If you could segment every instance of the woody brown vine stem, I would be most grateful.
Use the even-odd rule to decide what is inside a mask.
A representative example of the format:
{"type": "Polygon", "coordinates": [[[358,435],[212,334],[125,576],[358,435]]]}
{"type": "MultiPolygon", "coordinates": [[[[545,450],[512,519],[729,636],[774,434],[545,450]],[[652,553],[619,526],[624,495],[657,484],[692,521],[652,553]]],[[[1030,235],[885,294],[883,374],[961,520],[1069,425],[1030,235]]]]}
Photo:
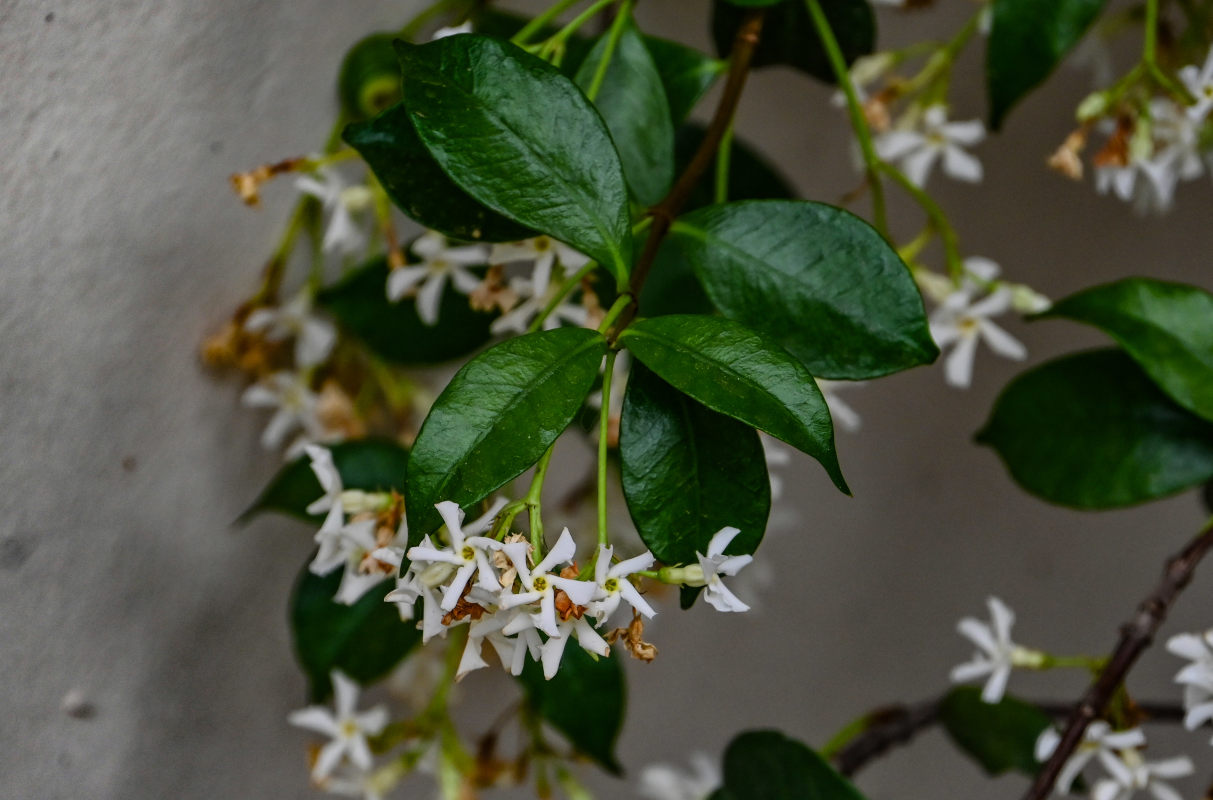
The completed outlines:
{"type": "MultiPolygon", "coordinates": [[[[893,705],[872,711],[866,716],[869,726],[835,754],[833,759],[840,773],[851,778],[863,768],[895,747],[909,743],[915,736],[940,722],[944,698],[940,697],[912,705],[893,705]]],[[[1184,719],[1184,709],[1177,704],[1155,703],[1134,703],[1134,709],[1152,722],[1179,723],[1184,719]]],[[[1065,719],[1072,712],[1069,703],[1026,701],[1055,719],[1065,719]]]]}
{"type": "Polygon", "coordinates": [[[1213,545],[1213,521],[1209,522],[1196,538],[1167,562],[1160,582],[1139,606],[1135,615],[1122,626],[1120,638],[1106,666],[1071,712],[1057,748],[1024,796],[1024,800],[1044,800],[1051,792],[1063,765],[1080,743],[1089,724],[1102,715],[1113,696],[1140,655],[1150,644],[1178,596],[1191,580],[1195,568],[1213,545]]]}
{"type": "Polygon", "coordinates": [[[715,159],[715,154],[732,122],[748,76],[754,52],[760,40],[766,9],[756,9],[748,13],[737,30],[729,56],[729,71],[724,90],[702,141],[689,163],[664,199],[648,211],[653,222],[644,247],[634,267],[627,292],[633,300],[614,326],[612,333],[623,330],[636,315],[638,308],[638,297],[655,259],[661,243],[669,231],[674,220],[682,211],[695,188],[715,159]]]}

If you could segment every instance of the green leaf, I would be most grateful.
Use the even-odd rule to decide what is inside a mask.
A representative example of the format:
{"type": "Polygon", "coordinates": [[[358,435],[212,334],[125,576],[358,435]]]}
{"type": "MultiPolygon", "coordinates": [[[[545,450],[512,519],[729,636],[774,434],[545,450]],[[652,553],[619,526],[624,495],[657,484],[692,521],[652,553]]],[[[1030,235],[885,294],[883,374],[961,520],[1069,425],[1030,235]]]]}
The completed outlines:
{"type": "Polygon", "coordinates": [[[319,293],[316,301],[334,316],[344,329],[358,338],[373,352],[387,361],[405,365],[439,364],[466,355],[487,343],[491,337],[490,326],[496,315],[471,309],[467,296],[448,283],[442,296],[437,326],[428,326],[420,320],[413,297],[394,303],[387,301],[385,287],[389,272],[385,257],[376,257],[346,276],[338,284],[319,293]]]}
{"type": "Polygon", "coordinates": [[[545,680],[540,663],[528,660],[519,679],[525,690],[531,708],[566,737],[574,747],[617,776],[623,772],[614,752],[615,744],[622,727],[626,706],[626,693],[623,673],[617,657],[596,658],[574,644],[566,648],[559,670],[551,680],[545,680]]]}
{"type": "Polygon", "coordinates": [[[987,425],[977,436],[979,442],[992,446],[1002,458],[1013,478],[1026,490],[1050,502],[1078,508],[1097,509],[1126,506],[1170,495],[1213,478],[1213,425],[1172,403],[1124,351],[1109,349],[1076,354],[1052,361],[1019,376],[1000,395],[987,425]]]}
{"type": "Polygon", "coordinates": [[[727,62],[707,55],[696,49],[660,37],[644,36],[644,42],[650,53],[658,71],[669,105],[669,114],[674,124],[681,124],[698,102],[717,79],[727,71],[727,62]]]}
{"type": "Polygon", "coordinates": [[[420,641],[421,635],[414,623],[402,621],[394,604],[385,602],[384,597],[394,586],[394,581],[386,579],[350,606],[333,602],[333,598],[342,580],[342,570],[337,569],[325,576],[314,575],[305,567],[292,594],[290,618],[296,656],[309,679],[312,702],[324,702],[331,695],[330,672],[336,668],[364,686],[388,674],[420,641]]]}
{"type": "Polygon", "coordinates": [[[907,267],[875,229],[849,212],[820,203],[775,200],[741,202],[705,207],[675,221],[672,236],[691,262],[714,305],[728,317],[774,336],[814,374],[825,378],[858,380],[878,377],[933,361],[940,353],[929,332],[923,302],[907,267]]]}
{"type": "Polygon", "coordinates": [[[734,321],[699,315],[673,315],[642,320],[629,326],[618,338],[638,359],[670,384],[713,410],[738,419],[784,441],[820,461],[839,490],[850,494],[837,461],[832,422],[826,403],[811,374],[775,341],[734,321]]]}
{"type": "MultiPolygon", "coordinates": [[[[626,180],[637,200],[643,205],[654,205],[666,194],[674,178],[674,131],[668,102],[656,64],[634,24],[629,21],[620,35],[594,103],[604,120],[617,148],[626,180]]],[[[577,72],[575,80],[579,87],[588,92],[605,55],[610,33],[601,36],[577,72]]]]}
{"type": "MultiPolygon", "coordinates": [[[[403,491],[409,452],[398,443],[388,439],[369,438],[342,442],[328,446],[345,489],[359,489],[365,491],[403,491]]],[[[305,511],[307,506],[325,494],[310,466],[310,459],[304,454],[283,466],[250,507],[237,520],[244,523],[261,512],[278,512],[309,521],[320,521],[324,515],[310,515],[305,511]]]]}
{"type": "Polygon", "coordinates": [[[373,117],[399,101],[401,93],[399,68],[392,43],[396,35],[389,33],[376,33],[362,39],[349,50],[343,60],[338,77],[338,94],[344,114],[350,119],[357,120],[373,117]]]}
{"type": "Polygon", "coordinates": [[[981,698],[981,689],[973,687],[960,687],[949,692],[940,707],[940,719],[945,729],[957,747],[973,758],[988,774],[995,776],[1014,770],[1034,776],[1042,765],[1035,759],[1035,744],[1040,734],[1052,724],[1052,719],[1037,707],[1009,696],[994,704],[985,703],[981,698]]]}
{"type": "Polygon", "coordinates": [[[411,544],[440,525],[433,504],[449,500],[465,507],[479,501],[534,464],[574,418],[598,375],[607,345],[603,335],[583,328],[562,328],[509,339],[475,357],[460,369],[434,404],[415,441],[409,461],[406,501],[411,544]]]}
{"type": "Polygon", "coordinates": [[[1213,295],[1197,287],[1145,278],[1130,278],[1086,290],[1058,302],[1041,317],[1063,317],[1098,327],[1118,342],[1165,393],[1182,406],[1206,419],[1213,420],[1213,295]]]}
{"type": "Polygon", "coordinates": [[[489,241],[516,241],[534,236],[533,231],[506,218],[484,206],[461,189],[449,178],[418,137],[403,104],[396,104],[372,120],[347,125],[342,138],[363,157],[394,203],[405,214],[422,225],[457,239],[489,241]]]}
{"type": "Polygon", "coordinates": [[[863,800],[863,795],[848,781],[840,775],[819,755],[801,743],[773,730],[743,732],[729,744],[724,756],[724,786],[718,795],[725,800],[863,800]]]}
{"type": "Polygon", "coordinates": [[[574,83],[549,64],[508,43],[479,35],[458,35],[419,46],[396,42],[404,76],[405,106],[419,136],[444,171],[469,195],[505,216],[570,244],[610,270],[621,283],[627,277],[631,252],[631,228],[627,191],[619,158],[603,120],[574,83]]]}
{"type": "Polygon", "coordinates": [[[1106,0],[994,0],[992,8],[992,23],[987,51],[986,73],[990,104],[991,127],[996,130],[1000,128],[1011,107],[1036,86],[1044,81],[1063,58],[1078,42],[1106,4],[1106,0]]]}
{"type": "MultiPolygon", "coordinates": [[[[778,65],[787,65],[829,84],[837,83],[825,50],[808,14],[804,0],[784,0],[775,4],[757,3],[770,6],[763,25],[760,42],[754,53],[752,64],[755,68],[778,65]]],[[[858,58],[873,52],[876,36],[875,17],[867,0],[821,0],[821,6],[848,65],[858,58]]],[[[730,51],[735,33],[748,12],[725,0],[713,0],[712,30],[717,52],[723,55],[730,51]]]]}
{"type": "Polygon", "coordinates": [[[713,314],[716,310],[695,274],[693,265],[668,236],[660,245],[652,267],[640,295],[639,307],[646,316],[659,316],[671,314],[713,314]]]}
{"type": "Polygon", "coordinates": [[[753,428],[711,410],[669,386],[649,370],[637,364],[629,376],[620,425],[621,484],[631,515],[643,542],[658,559],[666,564],[695,563],[697,552],[704,553],[712,536],[724,526],[738,527],[742,532],[730,543],[729,554],[753,554],[762,539],[770,509],[770,485],[761,442],[753,428]]]}

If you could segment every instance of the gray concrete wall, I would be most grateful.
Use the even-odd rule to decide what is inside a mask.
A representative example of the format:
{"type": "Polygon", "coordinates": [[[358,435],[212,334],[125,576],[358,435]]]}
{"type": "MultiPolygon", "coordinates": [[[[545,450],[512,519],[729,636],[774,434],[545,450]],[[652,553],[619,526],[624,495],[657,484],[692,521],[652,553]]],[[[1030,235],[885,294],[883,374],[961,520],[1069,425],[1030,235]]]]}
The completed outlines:
{"type": "MultiPolygon", "coordinates": [[[[277,466],[255,443],[262,419],[237,406],[238,387],[209,378],[195,362],[195,344],[249,290],[285,211],[280,190],[256,213],[240,207],[225,185],[229,172],[317,147],[330,123],[330,86],[343,48],[366,31],[397,24],[414,3],[361,0],[159,0],[0,1],[0,343],[0,798],[307,798],[301,735],[284,722],[304,696],[284,622],[287,592],[310,547],[308,531],[286,521],[264,521],[238,532],[229,524],[277,466]],[[67,716],[59,703],[75,687],[95,708],[88,720],[67,716]]],[[[952,626],[994,592],[1019,611],[1022,640],[1062,651],[1103,651],[1113,643],[1116,625],[1154,582],[1161,560],[1197,528],[1203,515],[1192,495],[1130,512],[1082,514],[1049,507],[1018,492],[991,453],[970,443],[999,389],[1020,368],[981,352],[972,391],[946,389],[938,370],[919,370],[870,385],[848,396],[866,424],[839,447],[856,498],[839,497],[813,462],[799,458],[786,476],[796,520],[772,534],[762,553],[775,578],[754,615],[717,616],[703,606],[684,616],[671,608],[649,630],[663,652],[654,665],[629,664],[633,703],[620,754],[633,768],[655,759],[683,760],[691,749],[717,752],[739,727],[774,725],[815,743],[873,704],[932,695],[969,651],[952,626]]],[[[1085,75],[1067,73],[1013,115],[1005,133],[981,148],[988,174],[984,188],[934,184],[970,251],[996,258],[1008,273],[1055,297],[1099,281],[1141,272],[1213,287],[1208,270],[1210,188],[1206,181],[1182,187],[1177,210],[1164,220],[1141,220],[1122,205],[1045,172],[1041,160],[1066,133],[1068,110],[1087,88],[1085,75]]],[[[755,77],[739,129],[788,166],[806,196],[832,201],[853,187],[843,121],[820,86],[780,71],[755,77]]],[[[874,767],[860,782],[873,798],[1013,796],[1018,778],[990,784],[934,734],[874,767]]],[[[1099,339],[1062,323],[1010,324],[1037,361],[1099,339]]],[[[655,0],[640,11],[657,29],[699,38],[699,3],[655,0]]],[[[944,3],[944,10],[918,17],[881,16],[890,41],[948,28],[966,4],[944,3]]],[[[1177,698],[1168,681],[1177,664],[1160,650],[1148,653],[1132,684],[1145,697],[1177,698]]],[[[1185,596],[1167,632],[1212,624],[1208,576],[1185,596]]],[[[966,61],[956,104],[965,117],[982,110],[977,60],[966,61]]],[[[1012,684],[1030,694],[1077,695],[1082,679],[1031,680],[1012,684]]],[[[1195,797],[1213,768],[1203,735],[1185,738],[1203,772],[1185,787],[1195,797]]],[[[913,209],[898,206],[900,231],[914,231],[913,209]]],[[[604,796],[630,796],[629,790],[603,778],[604,796]]]]}

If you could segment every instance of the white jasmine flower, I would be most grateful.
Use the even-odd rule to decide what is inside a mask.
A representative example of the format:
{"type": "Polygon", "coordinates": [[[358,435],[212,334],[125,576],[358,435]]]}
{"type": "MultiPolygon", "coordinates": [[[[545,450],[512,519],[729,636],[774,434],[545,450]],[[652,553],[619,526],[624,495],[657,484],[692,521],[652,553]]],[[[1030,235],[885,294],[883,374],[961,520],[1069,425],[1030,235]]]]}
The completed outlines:
{"type": "Polygon", "coordinates": [[[734,576],[753,560],[751,555],[729,556],[724,555],[724,551],[741,530],[734,527],[724,527],[713,536],[709,543],[706,555],[697,553],[698,564],[703,576],[701,584],[698,580],[688,581],[687,585],[702,585],[706,587],[705,601],[721,612],[743,612],[749,610],[749,606],[744,603],[725,586],[722,580],[721,575],[734,576]]]}
{"type": "MultiPolygon", "coordinates": [[[[589,262],[588,258],[560,242],[545,235],[513,244],[495,245],[490,256],[490,262],[503,264],[521,261],[533,261],[533,269],[530,278],[513,278],[510,282],[510,289],[523,299],[521,303],[493,322],[490,330],[495,334],[510,332],[521,334],[525,332],[532,319],[554,299],[563,287],[562,280],[589,262]]],[[[544,330],[555,329],[564,320],[583,327],[588,323],[588,314],[585,308],[566,299],[556,306],[544,322],[544,330]]]]}
{"type": "Polygon", "coordinates": [[[496,244],[492,246],[489,258],[490,263],[502,265],[521,262],[533,262],[531,281],[537,286],[546,286],[550,281],[555,266],[558,262],[567,274],[574,273],[590,262],[589,258],[564,243],[545,235],[541,235],[521,242],[496,244]]]}
{"type": "Polygon", "coordinates": [[[322,242],[323,252],[348,255],[360,250],[365,242],[365,237],[352,216],[366,209],[372,201],[370,191],[364,185],[347,186],[337,171],[322,167],[312,175],[299,177],[295,183],[296,189],[318,199],[330,217],[322,242]]]}
{"type": "Polygon", "coordinates": [[[287,434],[300,427],[305,435],[315,439],[323,434],[324,429],[317,416],[317,397],[302,374],[286,371],[279,371],[250,386],[242,395],[242,404],[255,408],[276,408],[261,437],[262,446],[271,450],[280,448],[287,434]]]}
{"type": "Polygon", "coordinates": [[[1003,697],[1010,674],[1014,667],[1039,667],[1043,661],[1043,654],[1016,645],[1010,638],[1010,630],[1014,622],[1014,613],[996,597],[989,597],[987,602],[991,617],[991,624],[987,624],[970,617],[962,618],[957,627],[959,633],[972,641],[979,649],[972,661],[959,665],[952,670],[950,678],[954,682],[966,682],[984,676],[989,676],[982,692],[982,700],[987,703],[998,703],[1003,697]]]}
{"type": "Polygon", "coordinates": [[[691,771],[683,771],[666,764],[657,764],[646,766],[640,774],[639,793],[648,800],[704,800],[722,784],[722,778],[719,768],[713,760],[703,753],[696,753],[691,756],[691,771]]]}
{"type": "Polygon", "coordinates": [[[372,555],[378,548],[376,537],[376,522],[373,518],[353,521],[335,531],[319,531],[316,536],[319,548],[308,569],[318,575],[326,574],[338,566],[344,565],[342,580],[334,597],[335,602],[352,606],[369,590],[387,578],[390,565],[376,560],[372,555]]]}
{"type": "Polygon", "coordinates": [[[406,554],[411,561],[438,564],[448,564],[455,567],[455,572],[442,598],[441,608],[446,611],[453,610],[474,572],[477,576],[477,585],[487,592],[496,593],[500,588],[496,572],[490,562],[488,551],[500,547],[499,543],[481,536],[466,534],[462,526],[464,513],[455,502],[445,501],[435,506],[445,523],[451,544],[449,548],[439,549],[429,546],[411,547],[406,554]]]}
{"type": "MultiPolygon", "coordinates": [[[[1084,737],[1059,773],[1055,786],[1058,791],[1064,794],[1069,794],[1073,783],[1092,758],[1097,758],[1104,767],[1114,774],[1124,766],[1116,751],[1141,747],[1146,743],[1144,733],[1138,728],[1113,732],[1108,722],[1097,720],[1088,725],[1084,737]]],[[[1049,727],[1042,732],[1036,741],[1035,754],[1037,761],[1043,763],[1053,756],[1061,737],[1055,728],[1049,727]]]]}
{"type": "Polygon", "coordinates": [[[622,600],[626,600],[629,605],[638,612],[650,619],[656,612],[644,599],[629,578],[635,572],[649,569],[655,561],[654,556],[648,551],[612,566],[613,546],[600,545],[598,556],[595,566],[595,581],[597,588],[597,594],[590,607],[590,614],[601,624],[617,610],[622,600]]]}
{"type": "Polygon", "coordinates": [[[513,593],[508,588],[501,593],[500,606],[505,610],[532,603],[539,603],[539,613],[533,622],[536,628],[551,636],[560,636],[555,609],[555,591],[559,589],[565,593],[573,604],[585,607],[592,599],[598,587],[594,583],[561,577],[551,572],[560,565],[572,562],[577,547],[566,527],[556,544],[539,563],[532,568],[527,565],[527,545],[524,541],[500,546],[514,565],[523,588],[523,592],[513,593]]]}
{"type": "Polygon", "coordinates": [[[1179,78],[1196,100],[1195,104],[1189,107],[1186,111],[1191,118],[1198,121],[1203,120],[1213,108],[1213,49],[1210,49],[1202,66],[1198,68],[1194,65],[1186,66],[1179,71],[1179,78]]]}
{"type": "Polygon", "coordinates": [[[277,342],[290,338],[295,338],[295,367],[302,369],[321,363],[327,358],[335,343],[337,336],[335,327],[331,322],[312,313],[313,299],[311,292],[305,288],[287,303],[279,308],[259,308],[250,313],[244,324],[245,330],[254,333],[264,333],[265,340],[277,342]]]}
{"type": "Polygon", "coordinates": [[[472,33],[474,31],[470,20],[459,25],[439,28],[431,37],[432,41],[460,34],[472,33]]]}
{"type": "Polygon", "coordinates": [[[436,231],[428,231],[412,243],[410,250],[421,259],[420,263],[397,268],[388,273],[387,296],[392,303],[398,301],[415,289],[418,315],[425,324],[432,326],[437,323],[443,291],[449,278],[459,293],[468,294],[478,287],[481,280],[466,267],[485,263],[485,249],[480,246],[451,247],[446,237],[436,231]]]}
{"type": "Polygon", "coordinates": [[[824,398],[832,417],[844,431],[853,432],[860,430],[862,422],[860,415],[847,403],[838,396],[839,392],[854,387],[861,386],[862,382],[821,379],[817,378],[816,383],[824,398]]]}
{"type": "Polygon", "coordinates": [[[941,349],[954,345],[945,362],[945,377],[950,385],[962,388],[968,387],[971,383],[973,363],[979,338],[985,341],[991,350],[1007,358],[1018,360],[1026,358],[1026,347],[988,318],[1006,312],[1011,306],[1014,292],[1004,287],[996,290],[980,301],[972,302],[970,289],[958,290],[934,311],[929,319],[931,335],[941,349]]]}
{"type": "Polygon", "coordinates": [[[305,449],[310,461],[310,467],[325,494],[311,503],[305,509],[307,513],[312,515],[327,512],[320,530],[337,530],[344,525],[343,489],[342,478],[335,466],[331,451],[326,448],[315,445],[307,445],[305,449]]]}
{"type": "Polygon", "coordinates": [[[936,161],[942,157],[944,173],[955,179],[974,183],[982,181],[983,171],[980,161],[962,148],[976,145],[985,138],[985,130],[981,121],[948,122],[946,108],[942,105],[932,105],[922,115],[922,130],[890,130],[878,136],[875,145],[881,160],[899,163],[907,178],[917,186],[924,186],[936,161]]]}
{"type": "Polygon", "coordinates": [[[610,646],[594,629],[585,618],[572,617],[557,623],[557,635],[552,636],[541,646],[541,661],[545,678],[550,681],[557,673],[569,638],[576,638],[579,644],[584,650],[602,657],[610,656],[610,646]]]}
{"type": "Polygon", "coordinates": [[[1188,730],[1193,730],[1213,719],[1213,629],[1202,634],[1182,634],[1171,637],[1166,646],[1168,651],[1192,662],[1179,671],[1175,677],[1176,682],[1184,685],[1184,706],[1186,713],[1184,724],[1188,730]]]}
{"type": "Polygon", "coordinates": [[[1110,761],[1104,765],[1113,777],[1097,781],[1092,789],[1092,800],[1128,800],[1136,794],[1138,790],[1145,789],[1157,800],[1182,800],[1180,793],[1162,779],[1183,777],[1194,773],[1194,766],[1191,760],[1185,756],[1150,762],[1144,760],[1138,749],[1121,750],[1115,768],[1110,761]]]}
{"type": "Polygon", "coordinates": [[[356,683],[339,671],[332,671],[331,676],[335,697],[335,714],[325,707],[313,706],[293,712],[288,717],[288,721],[293,725],[317,732],[332,739],[322,747],[311,774],[314,780],[321,781],[328,777],[346,756],[355,767],[368,771],[373,763],[366,737],[380,734],[388,723],[388,714],[385,708],[378,706],[364,712],[356,712],[359,689],[356,683]]]}
{"type": "MultiPolygon", "coordinates": [[[[502,632],[503,628],[512,621],[512,615],[501,612],[483,616],[478,620],[470,621],[467,641],[454,679],[461,680],[469,672],[489,666],[482,656],[483,644],[487,641],[494,649],[502,666],[512,671],[516,655],[525,656],[526,645],[510,638],[502,632]]],[[[521,671],[523,658],[518,658],[518,675],[521,671]]]]}

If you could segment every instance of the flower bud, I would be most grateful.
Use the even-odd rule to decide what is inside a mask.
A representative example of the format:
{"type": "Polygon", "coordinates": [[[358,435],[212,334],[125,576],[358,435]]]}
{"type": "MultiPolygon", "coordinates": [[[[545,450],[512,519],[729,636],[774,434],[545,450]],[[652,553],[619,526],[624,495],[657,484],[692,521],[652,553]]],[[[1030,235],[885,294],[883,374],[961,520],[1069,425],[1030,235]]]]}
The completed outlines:
{"type": "Polygon", "coordinates": [[[1100,91],[1090,94],[1080,103],[1077,109],[1076,114],[1078,121],[1085,123],[1104,115],[1108,107],[1108,98],[1105,92],[1100,91]]]}
{"type": "Polygon", "coordinates": [[[1040,313],[1049,309],[1052,304],[1048,298],[1026,285],[1022,284],[1008,284],[1012,291],[1011,298],[1012,308],[1019,313],[1028,314],[1040,313]]]}
{"type": "Polygon", "coordinates": [[[706,579],[702,567],[697,564],[680,567],[665,567],[658,571],[658,581],[669,584],[680,584],[692,587],[706,586],[706,579]]]}
{"type": "Polygon", "coordinates": [[[388,493],[369,493],[359,490],[346,490],[341,493],[342,507],[347,514],[356,514],[370,512],[379,512],[390,506],[392,499],[388,493]]]}

